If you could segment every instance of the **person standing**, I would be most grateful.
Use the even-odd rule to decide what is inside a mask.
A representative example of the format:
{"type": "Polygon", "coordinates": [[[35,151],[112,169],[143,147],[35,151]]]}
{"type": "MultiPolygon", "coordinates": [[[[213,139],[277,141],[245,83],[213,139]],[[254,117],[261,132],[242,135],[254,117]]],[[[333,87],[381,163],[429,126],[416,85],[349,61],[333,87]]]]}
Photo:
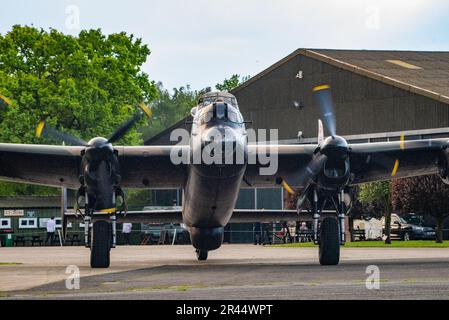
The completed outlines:
{"type": "Polygon", "coordinates": [[[262,238],[263,234],[262,233],[262,226],[260,222],[255,222],[253,226],[254,238],[254,245],[261,245],[262,243],[262,238]]]}
{"type": "Polygon", "coordinates": [[[123,223],[122,228],[122,233],[124,237],[124,244],[126,245],[130,245],[130,239],[132,228],[132,223],[123,223]]]}
{"type": "Polygon", "coordinates": [[[54,240],[55,231],[56,227],[56,223],[54,217],[51,217],[50,220],[47,221],[46,226],[47,234],[45,242],[46,245],[49,240],[50,240],[50,245],[52,245],[54,240]]]}

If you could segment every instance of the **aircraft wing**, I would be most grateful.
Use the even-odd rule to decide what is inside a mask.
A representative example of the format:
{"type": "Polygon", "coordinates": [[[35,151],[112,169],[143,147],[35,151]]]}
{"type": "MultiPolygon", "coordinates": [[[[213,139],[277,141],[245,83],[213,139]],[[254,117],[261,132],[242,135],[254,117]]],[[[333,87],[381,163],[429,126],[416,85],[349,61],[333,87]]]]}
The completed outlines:
{"type": "Polygon", "coordinates": [[[443,154],[443,150],[449,146],[449,139],[433,139],[429,140],[402,141],[388,142],[356,144],[349,145],[351,171],[354,175],[353,184],[358,184],[367,182],[389,180],[395,178],[434,174],[438,173],[439,168],[438,164],[443,154]]]}
{"type": "MultiPolygon", "coordinates": [[[[443,150],[449,146],[449,139],[431,139],[427,140],[401,141],[372,143],[351,144],[348,149],[352,179],[352,184],[356,184],[414,176],[435,174],[439,171],[438,162],[444,154],[443,150]]],[[[318,146],[314,145],[278,145],[273,147],[273,155],[278,155],[278,171],[273,175],[260,174],[261,163],[249,164],[245,176],[246,181],[253,187],[267,187],[275,185],[276,177],[281,177],[294,187],[303,187],[294,183],[299,172],[304,171],[318,146]]],[[[266,153],[265,147],[255,146],[249,146],[249,153],[260,154],[266,153]]]]}
{"type": "Polygon", "coordinates": [[[248,165],[245,174],[245,181],[248,183],[242,187],[271,187],[276,186],[276,177],[282,177],[287,180],[292,180],[288,178],[293,176],[305,168],[312,158],[317,145],[305,145],[296,144],[292,145],[248,145],[248,165]],[[260,169],[267,170],[264,172],[260,169]]]}
{"type": "MultiPolygon", "coordinates": [[[[79,177],[82,157],[81,152],[85,147],[69,146],[37,145],[19,144],[6,144],[0,143],[0,180],[51,186],[64,186],[75,189],[80,186],[79,177]]],[[[145,188],[180,188],[185,180],[186,172],[186,165],[173,165],[170,159],[171,146],[137,146],[135,147],[115,147],[118,152],[123,187],[145,188]]]]}
{"type": "Polygon", "coordinates": [[[15,144],[8,144],[0,143],[0,179],[2,180],[52,186],[65,186],[74,188],[78,188],[80,184],[78,178],[81,159],[81,151],[85,147],[61,146],[39,145],[15,144]]]}
{"type": "Polygon", "coordinates": [[[119,152],[119,158],[122,178],[121,187],[162,189],[167,188],[181,188],[186,180],[187,172],[187,166],[184,164],[175,165],[171,160],[170,155],[173,151],[180,152],[184,152],[184,154],[188,154],[187,150],[190,146],[136,146],[134,147],[129,146],[116,148],[119,152]]]}

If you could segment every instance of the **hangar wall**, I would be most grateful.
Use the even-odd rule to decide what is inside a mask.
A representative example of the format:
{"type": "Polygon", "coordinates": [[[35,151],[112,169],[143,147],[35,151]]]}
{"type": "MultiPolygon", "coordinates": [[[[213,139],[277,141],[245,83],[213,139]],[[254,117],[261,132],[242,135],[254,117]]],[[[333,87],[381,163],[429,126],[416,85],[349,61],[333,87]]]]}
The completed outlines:
{"type": "Polygon", "coordinates": [[[337,67],[299,54],[274,69],[260,78],[233,91],[238,100],[240,108],[245,119],[253,121],[252,127],[256,129],[261,128],[279,128],[279,140],[296,138],[300,129],[306,138],[316,137],[317,131],[318,107],[314,104],[312,92],[313,87],[323,84],[331,85],[333,98],[336,110],[337,130],[339,135],[347,135],[449,127],[449,105],[393,86],[337,67]],[[294,106],[294,100],[302,104],[302,109],[298,111],[294,106]],[[302,70],[302,78],[296,77],[302,70]]]}

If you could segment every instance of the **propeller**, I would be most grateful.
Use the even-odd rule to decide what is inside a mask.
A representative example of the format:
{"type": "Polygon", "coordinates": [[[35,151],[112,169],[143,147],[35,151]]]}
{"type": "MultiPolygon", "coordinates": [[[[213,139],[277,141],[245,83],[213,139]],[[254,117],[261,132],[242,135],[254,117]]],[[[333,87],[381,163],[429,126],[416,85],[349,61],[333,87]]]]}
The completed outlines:
{"type": "Polygon", "coordinates": [[[336,121],[332,99],[330,87],[329,85],[322,85],[314,88],[313,89],[314,96],[317,104],[318,104],[322,118],[323,123],[329,136],[336,136],[336,121]]]}
{"type": "Polygon", "coordinates": [[[88,142],[60,131],[50,126],[46,125],[45,121],[41,121],[36,129],[36,136],[40,137],[44,134],[54,139],[61,140],[70,145],[81,146],[86,147],[81,152],[82,157],[81,166],[81,174],[79,177],[81,186],[77,194],[77,202],[80,194],[85,196],[86,209],[106,213],[113,213],[117,211],[116,200],[116,196],[122,196],[123,201],[125,202],[122,191],[119,185],[121,179],[118,155],[112,144],[122,138],[141,118],[144,115],[151,117],[152,113],[149,107],[141,103],[139,105],[140,111],[118,127],[108,139],[100,137],[93,138],[88,142]]]}
{"type": "Polygon", "coordinates": [[[334,159],[344,158],[347,153],[347,144],[345,139],[336,135],[336,121],[331,94],[331,90],[329,85],[320,85],[312,89],[315,100],[319,108],[321,116],[321,121],[318,122],[319,129],[318,138],[318,147],[308,164],[296,174],[286,177],[286,180],[280,178],[277,182],[282,185],[290,193],[295,193],[293,189],[287,182],[296,186],[302,186],[306,190],[316,177],[323,171],[325,163],[329,158],[334,159]],[[323,126],[329,136],[324,139],[323,126]]]}
{"type": "Polygon", "coordinates": [[[11,100],[8,98],[0,94],[0,106],[5,107],[9,107],[7,106],[11,105],[11,100]]]}
{"type": "Polygon", "coordinates": [[[49,125],[43,120],[41,120],[38,125],[36,129],[36,136],[37,138],[41,138],[43,136],[47,136],[59,141],[61,141],[65,144],[67,145],[78,146],[87,146],[88,144],[87,142],[82,139],[62,132],[49,125]]]}
{"type": "MultiPolygon", "coordinates": [[[[89,143],[80,138],[71,135],[66,133],[61,132],[55,128],[45,123],[45,119],[39,122],[39,123],[36,129],[36,137],[48,136],[56,140],[64,142],[66,144],[74,146],[83,146],[87,147],[90,146],[89,143]]],[[[119,140],[124,137],[129,130],[145,115],[150,119],[152,115],[152,110],[142,102],[138,106],[141,112],[139,112],[119,126],[112,134],[108,139],[104,141],[104,144],[113,143],[119,140]]]]}

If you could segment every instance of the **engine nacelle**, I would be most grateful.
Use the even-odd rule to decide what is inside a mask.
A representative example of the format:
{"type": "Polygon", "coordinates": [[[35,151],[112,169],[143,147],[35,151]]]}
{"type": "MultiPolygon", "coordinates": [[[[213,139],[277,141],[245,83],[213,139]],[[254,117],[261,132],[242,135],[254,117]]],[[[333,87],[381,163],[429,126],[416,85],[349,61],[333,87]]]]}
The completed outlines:
{"type": "Polygon", "coordinates": [[[350,175],[350,168],[349,159],[341,159],[335,160],[329,159],[325,162],[322,174],[318,177],[318,182],[321,187],[325,189],[332,190],[345,186],[349,183],[350,175]]]}

